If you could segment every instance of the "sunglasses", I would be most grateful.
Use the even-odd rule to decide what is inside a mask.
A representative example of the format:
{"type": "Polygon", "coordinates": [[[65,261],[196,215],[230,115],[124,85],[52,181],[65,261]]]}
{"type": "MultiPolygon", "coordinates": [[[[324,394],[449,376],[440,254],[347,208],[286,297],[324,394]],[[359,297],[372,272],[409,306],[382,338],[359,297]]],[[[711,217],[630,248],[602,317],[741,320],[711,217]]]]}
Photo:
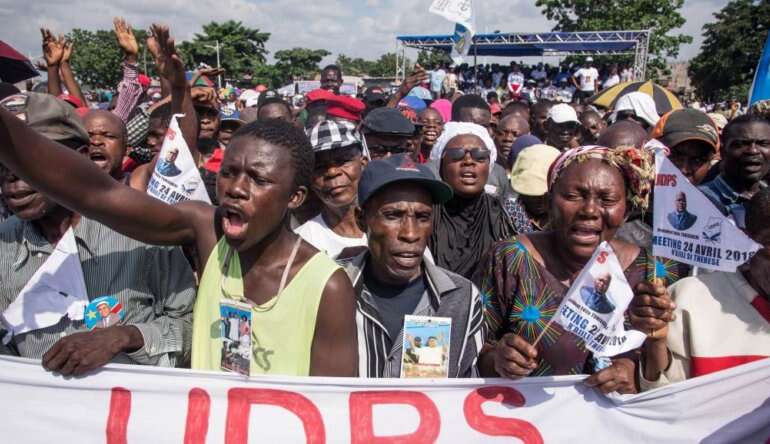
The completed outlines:
{"type": "Polygon", "coordinates": [[[408,149],[402,146],[396,146],[374,145],[368,145],[369,152],[372,157],[383,157],[389,155],[387,154],[393,155],[407,153],[408,149]]]}
{"type": "Polygon", "coordinates": [[[444,156],[455,162],[463,160],[468,153],[474,161],[481,162],[485,162],[490,159],[491,153],[489,150],[476,147],[471,148],[446,148],[443,153],[444,156]]]}

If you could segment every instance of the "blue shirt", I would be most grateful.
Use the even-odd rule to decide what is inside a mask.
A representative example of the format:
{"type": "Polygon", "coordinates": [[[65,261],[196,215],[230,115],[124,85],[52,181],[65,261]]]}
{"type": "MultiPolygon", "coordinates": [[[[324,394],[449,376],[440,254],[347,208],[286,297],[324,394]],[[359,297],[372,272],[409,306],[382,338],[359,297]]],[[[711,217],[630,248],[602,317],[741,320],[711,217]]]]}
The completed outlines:
{"type": "MultiPolygon", "coordinates": [[[[731,217],[739,228],[745,231],[746,225],[745,217],[749,201],[752,197],[746,193],[737,193],[724,179],[722,173],[713,180],[703,184],[698,187],[715,206],[726,216],[731,217]]],[[[763,188],[767,186],[764,182],[760,182],[760,187],[763,188]]]]}

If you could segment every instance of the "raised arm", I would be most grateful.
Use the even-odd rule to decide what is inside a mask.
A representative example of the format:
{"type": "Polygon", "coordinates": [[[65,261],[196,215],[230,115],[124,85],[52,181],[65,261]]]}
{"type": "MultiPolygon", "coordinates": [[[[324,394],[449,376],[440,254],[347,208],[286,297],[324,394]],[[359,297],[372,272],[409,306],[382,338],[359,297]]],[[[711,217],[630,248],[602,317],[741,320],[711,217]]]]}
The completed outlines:
{"type": "Polygon", "coordinates": [[[138,70],[137,63],[138,45],[132,30],[130,26],[126,23],[124,19],[117,17],[113,22],[117,41],[124,53],[123,70],[123,78],[118,87],[118,100],[115,108],[112,112],[120,117],[127,124],[129,115],[136,105],[142,93],[142,87],[138,80],[138,70]]]}
{"type": "Polygon", "coordinates": [[[428,73],[419,64],[415,64],[413,71],[408,77],[406,77],[394,95],[389,99],[387,106],[389,107],[396,108],[400,100],[408,95],[413,88],[423,82],[429,79],[428,73]]]}
{"type": "Polygon", "coordinates": [[[67,40],[64,44],[60,67],[61,78],[70,95],[75,97],[80,100],[83,106],[88,106],[88,102],[83,94],[79,84],[75,78],[69,62],[73,49],[73,42],[67,40]]]}
{"type": "Polygon", "coordinates": [[[196,227],[201,227],[201,220],[207,220],[210,227],[214,208],[203,204],[187,202],[173,207],[145,194],[132,189],[114,180],[86,157],[69,148],[48,139],[31,129],[22,120],[0,107],[0,162],[37,189],[66,207],[98,221],[130,237],[150,244],[179,245],[193,244],[196,239],[196,227]]]}
{"type": "Polygon", "coordinates": [[[184,114],[183,118],[179,119],[180,129],[197,166],[200,162],[201,156],[197,148],[198,128],[198,121],[191,95],[190,86],[187,81],[184,65],[176,51],[174,41],[170,36],[168,27],[154,24],[151,29],[151,35],[147,41],[148,48],[156,60],[157,69],[161,77],[165,78],[169,82],[171,89],[171,109],[173,114],[184,114]]]}
{"type": "Polygon", "coordinates": [[[57,38],[53,36],[50,30],[41,28],[43,54],[46,62],[48,78],[48,93],[57,96],[62,94],[61,84],[59,74],[59,68],[64,49],[64,37],[57,38]]]}

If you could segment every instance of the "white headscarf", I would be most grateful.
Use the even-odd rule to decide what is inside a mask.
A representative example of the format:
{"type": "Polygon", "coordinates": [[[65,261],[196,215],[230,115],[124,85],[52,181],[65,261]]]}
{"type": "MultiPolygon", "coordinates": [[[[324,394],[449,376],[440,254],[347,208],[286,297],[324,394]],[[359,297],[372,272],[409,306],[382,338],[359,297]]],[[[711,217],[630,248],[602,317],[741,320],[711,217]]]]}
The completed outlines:
{"type": "Polygon", "coordinates": [[[447,122],[444,126],[442,134],[436,141],[431,151],[430,158],[440,162],[444,149],[451,139],[459,135],[474,135],[480,138],[486,147],[490,152],[490,166],[495,164],[497,156],[497,151],[494,142],[490,136],[488,130],[480,125],[468,122],[447,122]]]}
{"type": "Polygon", "coordinates": [[[612,122],[616,121],[618,112],[623,111],[634,111],[635,115],[647,122],[651,128],[655,126],[660,118],[657,112],[656,106],[652,97],[645,93],[636,91],[622,96],[617,100],[614,111],[611,117],[612,122]]]}

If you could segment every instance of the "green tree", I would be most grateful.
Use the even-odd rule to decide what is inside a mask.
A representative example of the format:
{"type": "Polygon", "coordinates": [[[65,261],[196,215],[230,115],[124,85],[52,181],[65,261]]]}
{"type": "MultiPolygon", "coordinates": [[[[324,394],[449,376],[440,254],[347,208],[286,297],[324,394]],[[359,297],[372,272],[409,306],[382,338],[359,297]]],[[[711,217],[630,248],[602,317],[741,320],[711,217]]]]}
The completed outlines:
{"type": "Polygon", "coordinates": [[[417,63],[426,69],[432,69],[441,63],[450,63],[451,59],[447,53],[443,51],[435,51],[421,50],[418,52],[417,63]]]}
{"type": "Polygon", "coordinates": [[[691,62],[689,72],[694,86],[701,97],[713,100],[724,100],[734,97],[742,100],[747,99],[748,93],[761,52],[770,27],[770,1],[733,0],[720,11],[714,14],[716,22],[704,25],[704,40],[700,52],[691,62]]]}
{"type": "Polygon", "coordinates": [[[323,58],[331,54],[330,52],[322,49],[316,50],[296,47],[288,50],[280,50],[275,53],[276,62],[275,67],[282,76],[284,82],[292,81],[295,78],[300,78],[314,76],[319,70],[319,64],[323,58]]]}
{"type": "MultiPolygon", "coordinates": [[[[121,63],[123,59],[123,54],[118,44],[113,30],[102,30],[92,31],[75,28],[66,37],[73,42],[73,54],[71,60],[72,69],[79,81],[85,86],[95,88],[116,88],[122,77],[121,63]]],[[[140,69],[144,71],[143,56],[146,52],[146,41],[147,35],[146,31],[134,29],[133,31],[139,45],[139,59],[140,69]]],[[[152,74],[154,69],[151,58],[148,53],[148,66],[152,74]]]]}
{"type": "Polygon", "coordinates": [[[567,32],[613,30],[651,30],[647,76],[655,79],[659,72],[667,72],[665,57],[677,58],[680,45],[692,42],[692,37],[680,34],[669,36],[669,32],[680,27],[686,22],[680,11],[685,0],[606,0],[601,2],[590,0],[537,0],[536,5],[541,8],[547,18],[556,22],[554,30],[567,32]]]}
{"type": "Polygon", "coordinates": [[[222,23],[212,22],[203,26],[203,32],[195,35],[194,39],[189,42],[184,42],[178,45],[187,69],[194,69],[199,63],[205,63],[211,66],[217,66],[216,52],[215,45],[218,40],[220,47],[220,64],[225,70],[228,77],[241,78],[245,73],[252,72],[265,63],[267,51],[265,44],[270,37],[270,33],[264,33],[256,29],[246,27],[239,21],[230,20],[222,23]]]}
{"type": "Polygon", "coordinates": [[[374,62],[366,60],[362,58],[352,58],[340,53],[335,63],[342,71],[344,75],[361,76],[369,75],[369,74],[372,69],[374,62]]]}
{"type": "MultiPolygon", "coordinates": [[[[371,77],[393,77],[396,72],[396,53],[387,53],[382,55],[379,59],[373,62],[368,73],[371,77]]],[[[412,68],[412,62],[408,59],[406,59],[406,71],[408,75],[412,68]]]]}

